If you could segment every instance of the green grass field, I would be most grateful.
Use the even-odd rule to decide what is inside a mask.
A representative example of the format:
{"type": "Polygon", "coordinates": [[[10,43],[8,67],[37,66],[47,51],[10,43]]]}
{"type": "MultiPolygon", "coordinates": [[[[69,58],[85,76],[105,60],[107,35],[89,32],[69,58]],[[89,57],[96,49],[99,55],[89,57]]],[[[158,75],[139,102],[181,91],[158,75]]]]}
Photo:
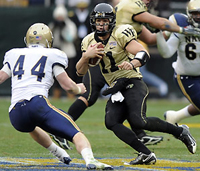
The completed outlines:
{"type": "MultiPolygon", "coordinates": [[[[95,157],[104,158],[129,158],[136,157],[136,151],[132,150],[130,147],[121,141],[110,131],[105,128],[104,123],[105,108],[106,100],[98,100],[96,104],[92,107],[87,109],[83,115],[76,122],[87,137],[91,143],[95,157]]],[[[32,158],[36,157],[53,158],[53,156],[45,149],[32,140],[29,134],[21,133],[15,130],[10,123],[9,118],[8,112],[8,108],[10,104],[10,100],[1,98],[0,101],[0,157],[23,157],[32,158]]],[[[171,135],[155,132],[147,132],[151,135],[160,135],[164,136],[163,142],[153,146],[147,146],[153,151],[154,151],[158,159],[165,159],[184,160],[194,162],[200,162],[199,149],[194,155],[190,154],[183,143],[176,139],[171,135]]],[[[183,101],[153,100],[150,99],[147,104],[147,116],[156,116],[163,119],[163,114],[165,111],[170,109],[177,110],[187,105],[188,103],[183,101]]],[[[200,120],[198,116],[192,118],[186,119],[182,122],[188,125],[192,134],[195,138],[198,145],[200,142],[200,137],[199,133],[200,127],[200,120]]],[[[73,102],[68,100],[50,100],[53,105],[66,111],[73,102]]],[[[72,158],[82,159],[81,157],[76,151],[73,144],[70,143],[73,149],[68,152],[72,158]]]]}

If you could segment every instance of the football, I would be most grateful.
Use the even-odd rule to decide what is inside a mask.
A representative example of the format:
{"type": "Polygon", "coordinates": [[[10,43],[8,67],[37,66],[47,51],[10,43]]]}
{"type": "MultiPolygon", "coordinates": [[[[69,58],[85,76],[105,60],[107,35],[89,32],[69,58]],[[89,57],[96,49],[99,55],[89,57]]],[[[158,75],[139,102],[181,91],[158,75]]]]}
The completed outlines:
{"type": "MultiPolygon", "coordinates": [[[[96,57],[94,58],[90,58],[88,66],[89,65],[91,67],[93,67],[97,65],[98,65],[101,60],[100,58],[96,57]]],[[[96,48],[103,48],[105,47],[101,44],[96,48]]]]}

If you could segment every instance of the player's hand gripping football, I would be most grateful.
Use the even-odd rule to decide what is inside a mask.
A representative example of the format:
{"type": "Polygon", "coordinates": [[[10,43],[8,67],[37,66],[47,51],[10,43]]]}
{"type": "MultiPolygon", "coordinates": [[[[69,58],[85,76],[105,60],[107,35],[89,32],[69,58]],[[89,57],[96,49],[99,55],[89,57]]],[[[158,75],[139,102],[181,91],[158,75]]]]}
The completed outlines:
{"type": "Polygon", "coordinates": [[[102,46],[103,47],[103,44],[99,42],[100,43],[98,43],[94,45],[90,45],[87,50],[86,52],[88,57],[89,58],[93,58],[97,57],[101,59],[102,59],[102,57],[104,54],[104,48],[100,48],[99,47],[101,44],[102,46]]]}

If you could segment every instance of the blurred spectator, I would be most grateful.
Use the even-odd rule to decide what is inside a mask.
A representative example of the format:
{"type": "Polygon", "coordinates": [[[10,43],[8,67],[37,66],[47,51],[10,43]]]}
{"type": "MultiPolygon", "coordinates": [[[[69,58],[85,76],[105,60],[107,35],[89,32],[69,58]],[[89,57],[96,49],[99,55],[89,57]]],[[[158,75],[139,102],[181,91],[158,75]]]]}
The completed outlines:
{"type": "Polygon", "coordinates": [[[120,0],[110,0],[110,2],[109,3],[114,7],[118,4],[120,0]]]}
{"type": "Polygon", "coordinates": [[[29,0],[19,0],[21,1],[17,0],[0,0],[0,6],[3,7],[27,7],[29,4],[29,0]]]}
{"type": "Polygon", "coordinates": [[[78,3],[79,5],[82,4],[89,4],[90,6],[91,2],[90,0],[68,0],[68,6],[71,7],[76,7],[78,3]]]}
{"type": "MultiPolygon", "coordinates": [[[[76,24],[77,28],[78,34],[77,33],[78,36],[75,43],[77,55],[76,54],[76,58],[73,59],[73,63],[75,63],[76,64],[80,58],[82,54],[81,49],[81,42],[84,37],[89,33],[91,32],[90,24],[90,20],[89,15],[90,17],[90,12],[89,8],[90,2],[89,0],[73,0],[77,3],[73,4],[75,5],[75,9],[73,11],[69,12],[69,16],[72,21],[76,24]]],[[[76,77],[74,81],[77,83],[82,82],[82,77],[78,77],[76,74],[76,77]]]]}
{"type": "MultiPolygon", "coordinates": [[[[74,80],[75,78],[76,73],[75,68],[75,64],[74,64],[72,59],[76,57],[76,50],[75,45],[74,43],[77,37],[77,30],[76,26],[74,22],[68,18],[68,12],[64,5],[57,5],[53,12],[53,22],[50,23],[49,26],[53,33],[54,37],[53,47],[57,48],[65,52],[66,53],[68,58],[69,58],[69,62],[67,70],[68,75],[74,80]]],[[[53,96],[54,98],[58,98],[61,96],[61,92],[62,90],[58,82],[56,80],[53,86],[53,96]]],[[[67,94],[68,98],[72,98],[75,97],[71,94],[67,94]]]]}

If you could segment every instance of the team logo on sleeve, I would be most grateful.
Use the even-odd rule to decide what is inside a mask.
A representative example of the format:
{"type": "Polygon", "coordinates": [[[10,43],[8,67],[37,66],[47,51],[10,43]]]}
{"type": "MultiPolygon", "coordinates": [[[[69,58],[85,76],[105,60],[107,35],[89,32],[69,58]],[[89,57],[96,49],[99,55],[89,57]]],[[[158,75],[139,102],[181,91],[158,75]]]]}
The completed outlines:
{"type": "Polygon", "coordinates": [[[116,47],[117,46],[117,42],[115,41],[110,41],[109,43],[110,49],[112,49],[116,47]]]}

